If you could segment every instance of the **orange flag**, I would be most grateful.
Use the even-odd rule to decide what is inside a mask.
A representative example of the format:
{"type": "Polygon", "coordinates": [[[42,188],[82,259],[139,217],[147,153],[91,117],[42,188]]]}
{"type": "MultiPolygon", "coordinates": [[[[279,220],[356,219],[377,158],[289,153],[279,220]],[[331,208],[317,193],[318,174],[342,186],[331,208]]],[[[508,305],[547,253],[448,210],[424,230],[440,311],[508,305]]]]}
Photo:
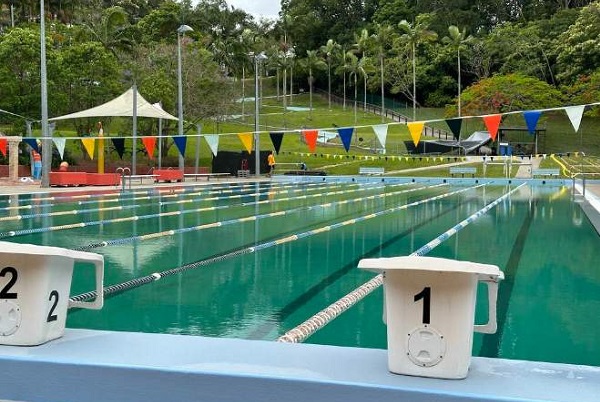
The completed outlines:
{"type": "Polygon", "coordinates": [[[483,116],[483,120],[489,133],[492,140],[496,140],[496,138],[499,126],[501,121],[502,115],[500,114],[497,114],[493,115],[483,116]]]}
{"type": "Polygon", "coordinates": [[[5,157],[7,154],[7,139],[5,138],[0,138],[0,151],[5,157]]]}
{"type": "Polygon", "coordinates": [[[411,122],[406,124],[409,130],[411,136],[416,147],[418,143],[419,143],[423,128],[424,128],[424,122],[411,122]]]}
{"type": "Polygon", "coordinates": [[[238,136],[248,153],[252,153],[253,143],[253,134],[251,133],[239,133],[238,136]]]}
{"type": "Polygon", "coordinates": [[[156,143],[156,137],[142,137],[142,141],[149,156],[152,160],[156,143]]]}
{"type": "Polygon", "coordinates": [[[302,133],[307,144],[311,152],[314,152],[316,148],[316,144],[318,136],[318,130],[303,130],[302,133]]]}

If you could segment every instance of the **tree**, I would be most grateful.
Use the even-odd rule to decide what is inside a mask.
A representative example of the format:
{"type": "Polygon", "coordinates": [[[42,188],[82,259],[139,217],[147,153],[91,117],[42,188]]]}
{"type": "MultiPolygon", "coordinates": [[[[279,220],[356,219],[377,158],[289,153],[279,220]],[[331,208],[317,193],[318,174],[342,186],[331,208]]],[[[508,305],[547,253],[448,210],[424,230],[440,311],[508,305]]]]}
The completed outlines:
{"type": "MultiPolygon", "coordinates": [[[[365,59],[367,49],[369,48],[370,42],[370,37],[367,29],[362,29],[359,35],[354,34],[354,42],[353,46],[355,53],[361,55],[361,59],[365,59]]],[[[366,97],[367,87],[367,75],[365,74],[363,78],[364,86],[364,93],[363,110],[366,111],[366,105],[367,101],[366,97]]]]}
{"type": "Polygon", "coordinates": [[[412,58],[413,92],[413,120],[416,120],[416,53],[417,47],[421,42],[434,41],[438,38],[436,33],[428,29],[428,25],[429,15],[425,14],[420,14],[416,19],[414,25],[404,20],[399,23],[399,28],[406,33],[401,36],[401,40],[405,42],[409,47],[412,58]]]}
{"type": "Polygon", "coordinates": [[[449,36],[444,37],[441,41],[447,44],[456,51],[457,55],[457,67],[458,89],[458,117],[462,116],[461,115],[461,59],[460,52],[463,47],[469,42],[471,37],[466,37],[466,31],[464,28],[461,32],[457,26],[452,25],[448,28],[449,36]]]}
{"type": "Polygon", "coordinates": [[[366,62],[366,58],[364,57],[360,59],[355,55],[351,52],[347,52],[346,62],[344,68],[349,74],[349,78],[354,80],[354,124],[358,123],[357,122],[357,100],[358,76],[365,77],[367,76],[367,74],[365,66],[366,62]]]}
{"type": "Polygon", "coordinates": [[[116,6],[102,10],[101,14],[94,13],[92,18],[85,24],[91,39],[100,42],[105,48],[113,53],[118,58],[120,52],[131,52],[134,45],[132,38],[127,35],[127,29],[129,26],[128,15],[122,7],[116,6]]]}
{"type": "Polygon", "coordinates": [[[340,45],[336,43],[333,39],[329,39],[326,44],[320,48],[321,52],[325,55],[327,61],[328,75],[328,96],[329,110],[331,110],[331,64],[335,54],[339,51],[340,45]]]}
{"type": "Polygon", "coordinates": [[[314,79],[313,74],[313,70],[318,69],[322,69],[326,68],[326,64],[324,62],[319,56],[317,51],[312,50],[307,51],[307,56],[302,62],[303,67],[308,70],[309,76],[308,75],[309,91],[309,98],[310,116],[310,120],[312,120],[312,116],[313,104],[312,102],[313,86],[314,79]]]}
{"type": "Polygon", "coordinates": [[[376,54],[380,65],[380,77],[381,99],[381,106],[382,110],[381,117],[383,122],[385,118],[385,85],[386,81],[384,71],[385,73],[384,65],[386,50],[394,42],[395,34],[391,26],[376,24],[376,32],[371,37],[372,43],[376,50],[376,54]]]}

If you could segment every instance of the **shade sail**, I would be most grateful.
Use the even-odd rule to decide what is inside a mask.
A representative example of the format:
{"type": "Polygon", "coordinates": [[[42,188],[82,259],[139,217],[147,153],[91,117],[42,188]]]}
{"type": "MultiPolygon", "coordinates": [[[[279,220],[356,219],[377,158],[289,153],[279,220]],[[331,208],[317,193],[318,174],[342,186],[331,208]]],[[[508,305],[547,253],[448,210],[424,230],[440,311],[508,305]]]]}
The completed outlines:
{"type": "MultiPolygon", "coordinates": [[[[133,88],[131,88],[118,97],[110,101],[103,104],[86,110],[49,119],[49,121],[53,121],[80,118],[99,117],[133,117],[133,88]]],[[[146,101],[138,92],[137,95],[137,117],[143,117],[158,118],[172,120],[178,120],[177,118],[166,112],[161,108],[146,101]]]]}

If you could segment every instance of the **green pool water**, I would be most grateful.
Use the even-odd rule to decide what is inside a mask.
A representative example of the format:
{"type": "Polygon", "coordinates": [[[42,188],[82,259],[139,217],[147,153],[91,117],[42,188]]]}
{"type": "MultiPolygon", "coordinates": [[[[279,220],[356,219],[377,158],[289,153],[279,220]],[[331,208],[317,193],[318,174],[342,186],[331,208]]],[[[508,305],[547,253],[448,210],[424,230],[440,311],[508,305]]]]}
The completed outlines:
{"type": "MultiPolygon", "coordinates": [[[[3,199],[0,206],[32,205],[31,209],[17,211],[32,218],[0,221],[0,234],[15,231],[18,235],[1,239],[14,242],[88,249],[106,256],[105,285],[111,285],[221,255],[224,259],[109,297],[101,311],[70,310],[67,327],[273,340],[375,276],[356,268],[360,259],[408,255],[515,187],[493,186],[454,187],[446,185],[326,183],[311,185],[274,183],[246,187],[218,184],[184,193],[123,195],[118,201],[113,194],[98,198],[43,200],[48,195],[13,197],[10,205],[3,199]],[[463,190],[447,197],[399,210],[401,205],[463,190]],[[269,244],[259,251],[228,256],[240,249],[269,244]],[[134,241],[126,239],[164,231],[160,237],[134,241]],[[85,227],[59,229],[61,225],[102,221],[85,227]],[[317,233],[310,231],[345,221],[350,223],[317,233]],[[122,238],[122,244],[90,248],[102,241],[110,242],[122,238]],[[351,219],[375,213],[380,215],[353,223],[351,219]],[[172,234],[167,231],[201,226],[205,227],[172,234]],[[115,219],[138,216],[137,220],[114,223],[115,219]],[[305,233],[296,240],[277,242],[289,236],[305,233]],[[78,210],[78,214],[57,215],[58,211],[78,210]],[[120,205],[124,210],[103,209],[120,205]],[[41,232],[25,234],[26,229],[41,232]]],[[[595,323],[600,314],[600,238],[566,187],[526,186],[427,254],[433,256],[495,264],[504,271],[506,278],[500,285],[498,304],[498,333],[474,336],[473,355],[593,365],[600,366],[600,327],[595,323]]],[[[382,321],[382,289],[377,290],[308,339],[309,343],[376,348],[386,348],[386,328],[382,321]]],[[[91,290],[93,271],[85,266],[76,265],[71,295],[91,290]]],[[[485,287],[479,288],[478,323],[486,320],[485,287]]],[[[1,209],[0,215],[6,217],[16,214],[16,210],[1,209]]]]}

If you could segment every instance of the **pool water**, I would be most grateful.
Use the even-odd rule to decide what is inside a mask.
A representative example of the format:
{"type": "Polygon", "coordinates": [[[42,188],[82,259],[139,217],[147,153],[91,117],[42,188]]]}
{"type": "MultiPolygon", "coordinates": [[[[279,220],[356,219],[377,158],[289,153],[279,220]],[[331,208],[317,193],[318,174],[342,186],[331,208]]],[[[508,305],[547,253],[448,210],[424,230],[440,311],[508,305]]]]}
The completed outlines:
{"type": "MultiPolygon", "coordinates": [[[[359,259],[408,255],[515,187],[486,185],[460,186],[415,184],[351,183],[292,184],[276,183],[249,185],[217,184],[201,187],[173,188],[173,193],[145,192],[75,198],[69,195],[47,200],[48,195],[11,197],[0,201],[0,234],[1,240],[83,249],[105,255],[105,285],[110,285],[219,256],[216,261],[109,297],[101,311],[70,310],[67,327],[274,340],[376,275],[357,269],[359,259]],[[79,222],[92,222],[84,227],[67,226],[79,222]],[[34,216],[11,220],[17,214],[34,216]],[[352,219],[370,215],[369,219],[352,219]]],[[[600,327],[595,323],[600,314],[600,259],[599,236],[566,187],[524,186],[491,210],[434,249],[427,255],[499,265],[506,277],[499,287],[497,334],[474,336],[473,355],[600,366],[600,327]]],[[[382,321],[382,291],[381,287],[308,339],[309,343],[376,348],[386,348],[386,328],[382,321]]],[[[92,289],[93,269],[77,265],[74,276],[72,296],[92,289]]],[[[476,322],[486,321],[485,286],[480,286],[476,322]]]]}

